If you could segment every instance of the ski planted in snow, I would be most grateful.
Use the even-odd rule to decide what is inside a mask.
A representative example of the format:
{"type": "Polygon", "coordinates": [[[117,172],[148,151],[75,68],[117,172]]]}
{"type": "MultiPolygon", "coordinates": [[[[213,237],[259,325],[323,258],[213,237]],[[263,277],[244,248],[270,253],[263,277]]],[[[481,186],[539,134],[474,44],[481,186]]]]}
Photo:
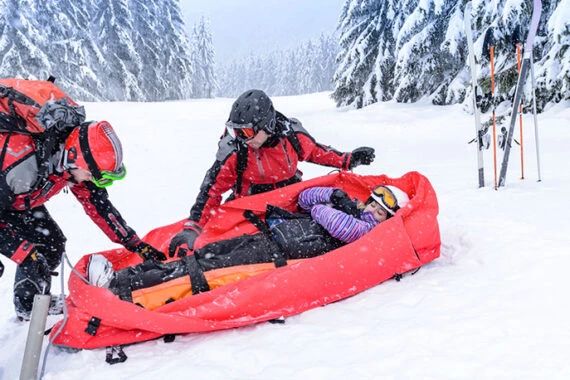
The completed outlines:
{"type": "Polygon", "coordinates": [[[541,0],[533,0],[533,10],[531,22],[524,48],[523,59],[513,101],[510,123],[506,140],[504,155],[499,177],[499,186],[504,186],[505,182],[509,159],[510,150],[513,138],[514,129],[517,117],[519,107],[527,76],[531,63],[534,39],[537,31],[542,9],[542,4],[541,0]]]}
{"type": "Polygon", "coordinates": [[[485,187],[483,154],[483,136],[484,132],[481,125],[480,112],[477,103],[477,95],[478,91],[476,66],[473,40],[471,24],[471,16],[472,6],[470,1],[465,5],[464,16],[465,31],[468,44],[469,58],[469,63],[471,72],[473,95],[473,107],[475,119],[475,140],[477,144],[477,153],[478,179],[479,187],[485,187]]]}
{"type": "Polygon", "coordinates": [[[493,165],[494,189],[497,190],[498,186],[497,159],[497,142],[496,107],[498,102],[495,90],[495,68],[494,59],[495,55],[494,50],[495,40],[493,27],[489,27],[485,34],[483,44],[483,55],[489,56],[491,87],[491,95],[492,113],[491,117],[492,125],[493,149],[493,165]]]}

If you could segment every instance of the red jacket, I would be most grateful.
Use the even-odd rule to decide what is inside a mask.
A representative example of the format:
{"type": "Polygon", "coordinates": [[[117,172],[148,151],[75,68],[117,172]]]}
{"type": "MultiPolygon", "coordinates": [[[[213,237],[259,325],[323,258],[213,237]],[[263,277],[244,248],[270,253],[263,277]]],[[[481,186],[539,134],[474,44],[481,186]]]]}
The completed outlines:
{"type": "Polygon", "coordinates": [[[32,137],[16,133],[10,134],[8,140],[8,133],[0,133],[0,236],[2,241],[0,245],[2,253],[19,264],[27,255],[26,242],[9,228],[9,213],[34,209],[42,205],[64,188],[68,187],[81,204],[87,214],[113,242],[119,243],[128,246],[138,240],[136,233],[129,227],[109,200],[107,191],[89,182],[74,184],[69,173],[58,169],[61,155],[61,151],[56,152],[51,158],[51,167],[47,178],[38,178],[38,161],[36,155],[36,149],[32,137]]]}
{"type": "Polygon", "coordinates": [[[301,181],[301,173],[297,168],[299,161],[306,161],[322,165],[344,169],[349,169],[351,152],[340,152],[330,147],[317,143],[297,119],[288,119],[278,112],[277,123],[277,137],[273,137],[259,149],[255,150],[247,146],[227,133],[222,136],[214,165],[208,170],[200,188],[196,201],[191,210],[189,220],[202,226],[208,221],[213,211],[222,203],[222,195],[229,190],[234,190],[231,199],[238,198],[271,190],[301,181]],[[240,189],[238,177],[239,149],[247,149],[247,159],[246,166],[243,172],[240,189]],[[300,155],[296,150],[287,134],[294,134],[299,143],[300,155]]]}

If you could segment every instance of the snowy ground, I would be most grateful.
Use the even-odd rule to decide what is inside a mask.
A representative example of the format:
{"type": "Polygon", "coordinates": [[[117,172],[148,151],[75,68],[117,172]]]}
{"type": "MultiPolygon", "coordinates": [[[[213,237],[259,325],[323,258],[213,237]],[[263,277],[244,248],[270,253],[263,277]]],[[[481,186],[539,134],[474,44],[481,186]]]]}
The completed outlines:
{"type": "MultiPolygon", "coordinates": [[[[300,119],[317,140],[345,151],[367,144],[376,148],[376,160],[372,166],[356,168],[361,175],[383,173],[396,177],[415,169],[428,177],[436,189],[440,205],[439,219],[443,244],[440,258],[400,282],[388,281],[355,297],[289,318],[284,325],[264,324],[214,333],[179,336],[170,345],[158,340],[126,347],[127,362],[111,366],[105,363],[105,350],[97,349],[71,354],[52,349],[49,354],[44,379],[56,380],[193,378],[198,379],[370,379],[383,378],[474,379],[505,378],[564,379],[570,376],[568,357],[570,353],[570,308],[567,295],[570,239],[569,194],[570,107],[556,107],[539,116],[542,182],[538,183],[532,116],[525,117],[525,181],[521,181],[519,147],[513,146],[506,187],[493,191],[492,151],[485,151],[487,188],[477,189],[475,147],[467,144],[474,134],[473,118],[458,106],[444,107],[416,104],[377,104],[361,110],[338,110],[325,93],[273,99],[277,110],[300,119]]],[[[161,103],[111,103],[87,104],[88,118],[109,120],[122,138],[129,177],[110,188],[112,201],[141,236],[151,229],[186,217],[206,170],[213,164],[217,140],[223,129],[232,99],[161,103]]],[[[113,244],[91,223],[71,194],[61,194],[47,205],[68,237],[68,253],[73,264],[85,253],[112,248],[113,244]]],[[[0,379],[16,379],[19,375],[28,325],[16,321],[12,308],[12,282],[15,265],[2,257],[7,270],[0,282],[0,297],[4,305],[0,311],[0,379]]],[[[325,174],[330,170],[312,165],[301,165],[306,179],[325,174]]],[[[58,282],[53,292],[61,291],[58,282]]]]}

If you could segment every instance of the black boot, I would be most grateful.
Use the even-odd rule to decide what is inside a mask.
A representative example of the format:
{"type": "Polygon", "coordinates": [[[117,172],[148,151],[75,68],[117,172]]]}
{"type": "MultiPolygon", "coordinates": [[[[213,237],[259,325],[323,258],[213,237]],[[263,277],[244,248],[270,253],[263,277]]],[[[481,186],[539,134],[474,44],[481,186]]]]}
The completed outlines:
{"type": "Polygon", "coordinates": [[[51,277],[49,268],[45,257],[39,253],[35,252],[30,255],[17,267],[14,285],[14,302],[16,314],[20,320],[29,320],[31,313],[35,294],[50,294],[51,284],[51,277]]]}

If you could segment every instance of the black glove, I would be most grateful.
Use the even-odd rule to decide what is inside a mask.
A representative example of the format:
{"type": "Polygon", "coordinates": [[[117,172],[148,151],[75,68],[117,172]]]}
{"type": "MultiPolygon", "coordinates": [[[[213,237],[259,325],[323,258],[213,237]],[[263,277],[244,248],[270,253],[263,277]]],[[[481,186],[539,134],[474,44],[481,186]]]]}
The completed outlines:
{"type": "Polygon", "coordinates": [[[180,232],[174,236],[169,245],[168,254],[169,252],[169,257],[183,257],[187,255],[188,251],[193,250],[195,240],[199,236],[199,232],[194,229],[185,229],[180,232]]]}
{"type": "Polygon", "coordinates": [[[350,159],[349,169],[351,170],[356,167],[360,165],[370,165],[374,160],[375,156],[374,152],[375,152],[374,148],[366,147],[359,147],[352,151],[351,160],[350,159]]]}
{"type": "Polygon", "coordinates": [[[344,191],[340,189],[335,189],[330,198],[331,204],[332,202],[334,208],[354,217],[360,217],[360,212],[357,207],[355,202],[349,198],[349,197],[344,191]]]}
{"type": "Polygon", "coordinates": [[[162,261],[166,260],[166,255],[152,246],[148,244],[141,240],[137,245],[134,246],[132,250],[138,254],[143,260],[155,260],[162,261]]]}

